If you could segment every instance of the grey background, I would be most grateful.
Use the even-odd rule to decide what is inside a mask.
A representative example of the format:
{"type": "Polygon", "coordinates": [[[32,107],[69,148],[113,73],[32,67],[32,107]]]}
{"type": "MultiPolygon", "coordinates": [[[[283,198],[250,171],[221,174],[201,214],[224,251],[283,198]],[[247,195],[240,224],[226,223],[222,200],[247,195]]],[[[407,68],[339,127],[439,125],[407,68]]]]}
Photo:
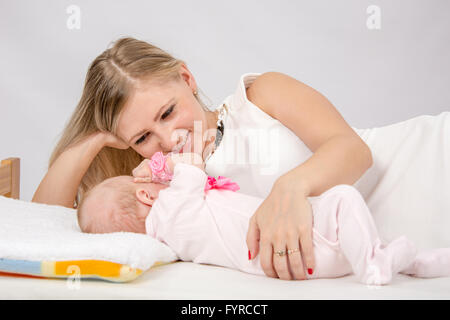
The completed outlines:
{"type": "Polygon", "coordinates": [[[201,90],[209,98],[213,108],[235,90],[240,75],[247,72],[279,71],[287,74],[313,87],[327,97],[353,127],[366,128],[381,126],[408,119],[421,114],[433,115],[450,110],[450,1],[389,0],[377,1],[352,0],[346,1],[233,0],[221,1],[80,1],[10,1],[0,0],[0,109],[0,159],[12,156],[21,157],[21,199],[29,201],[46,172],[49,156],[65,124],[80,98],[84,79],[89,63],[113,41],[122,36],[132,36],[152,43],[187,62],[201,90]],[[377,5],[381,11],[381,30],[370,30],[365,24],[371,14],[365,11],[370,5],[377,5]],[[81,29],[67,29],[66,23],[70,15],[66,10],[72,4],[81,8],[81,29]]]}

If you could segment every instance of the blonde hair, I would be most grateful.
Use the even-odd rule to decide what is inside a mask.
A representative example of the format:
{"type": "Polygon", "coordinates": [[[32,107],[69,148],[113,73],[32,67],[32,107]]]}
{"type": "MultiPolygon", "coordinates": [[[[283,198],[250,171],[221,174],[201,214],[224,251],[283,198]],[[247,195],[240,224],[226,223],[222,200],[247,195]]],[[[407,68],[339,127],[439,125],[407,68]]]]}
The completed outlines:
{"type": "MultiPolygon", "coordinates": [[[[119,114],[136,85],[144,81],[151,80],[161,84],[181,79],[179,72],[181,66],[186,64],[183,60],[177,59],[161,49],[149,43],[129,37],[124,37],[115,41],[112,46],[96,57],[89,67],[86,76],[82,95],[79,101],[50,157],[48,169],[66,149],[98,131],[104,131],[116,134],[119,114]]],[[[74,204],[75,209],[78,205],[80,200],[84,193],[107,178],[119,175],[128,175],[144,158],[131,148],[123,150],[105,146],[96,156],[82,179],[78,189],[74,204]]],[[[209,110],[196,94],[195,96],[204,110],[209,110]]]]}
{"type": "MultiPolygon", "coordinates": [[[[77,210],[78,223],[82,232],[91,233],[130,232],[145,232],[145,221],[141,221],[137,215],[138,207],[138,201],[135,194],[135,187],[132,183],[128,183],[115,178],[109,178],[93,188],[86,192],[81,200],[77,210]],[[96,192],[101,188],[105,188],[104,192],[113,195],[114,211],[107,217],[108,221],[106,221],[103,215],[99,212],[92,212],[86,204],[88,199],[96,196],[96,192]]],[[[97,211],[98,205],[95,209],[97,211]]],[[[101,201],[104,199],[98,199],[101,201]]]]}

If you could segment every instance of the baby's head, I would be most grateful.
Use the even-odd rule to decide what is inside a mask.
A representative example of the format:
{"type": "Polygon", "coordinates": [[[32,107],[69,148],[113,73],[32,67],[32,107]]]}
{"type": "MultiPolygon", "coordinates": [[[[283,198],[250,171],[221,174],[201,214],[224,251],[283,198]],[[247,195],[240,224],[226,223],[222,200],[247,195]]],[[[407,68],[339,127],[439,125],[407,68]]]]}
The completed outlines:
{"type": "Polygon", "coordinates": [[[168,187],[167,185],[156,183],[135,183],[132,176],[117,176],[105,180],[84,194],[80,202],[77,212],[79,226],[83,232],[94,233],[106,233],[123,231],[126,232],[145,233],[145,220],[150,211],[154,201],[158,198],[159,191],[168,187]]]}

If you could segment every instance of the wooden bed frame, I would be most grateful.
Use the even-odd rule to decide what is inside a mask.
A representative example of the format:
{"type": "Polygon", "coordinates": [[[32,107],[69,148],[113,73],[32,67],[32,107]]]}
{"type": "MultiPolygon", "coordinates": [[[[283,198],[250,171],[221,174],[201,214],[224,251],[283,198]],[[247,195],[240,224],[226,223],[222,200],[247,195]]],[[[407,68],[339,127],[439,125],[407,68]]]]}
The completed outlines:
{"type": "Polygon", "coordinates": [[[19,199],[20,195],[20,158],[11,157],[6,159],[2,160],[0,166],[0,195],[8,197],[15,199],[19,199]]]}

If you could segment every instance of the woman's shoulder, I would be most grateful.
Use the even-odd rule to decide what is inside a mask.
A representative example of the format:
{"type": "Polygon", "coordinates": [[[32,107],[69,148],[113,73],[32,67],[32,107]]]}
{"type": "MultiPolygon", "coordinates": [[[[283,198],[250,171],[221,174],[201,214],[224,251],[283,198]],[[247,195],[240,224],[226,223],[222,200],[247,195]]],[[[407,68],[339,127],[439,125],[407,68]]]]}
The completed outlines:
{"type": "Polygon", "coordinates": [[[277,72],[267,72],[256,74],[255,73],[249,74],[243,74],[243,81],[245,88],[245,93],[247,100],[259,108],[265,113],[274,118],[275,118],[273,113],[269,106],[271,106],[267,98],[268,94],[267,93],[271,91],[271,88],[275,88],[277,83],[281,80],[284,74],[277,72]]]}
{"type": "Polygon", "coordinates": [[[263,73],[249,72],[241,75],[238,82],[235,92],[224,100],[224,104],[230,108],[232,112],[237,112],[240,116],[244,110],[248,110],[255,118],[255,122],[258,118],[259,121],[271,123],[279,121],[272,115],[274,114],[269,107],[271,104],[266,101],[266,97],[271,96],[266,91],[274,87],[275,81],[279,81],[278,72],[267,72],[263,73]]]}

